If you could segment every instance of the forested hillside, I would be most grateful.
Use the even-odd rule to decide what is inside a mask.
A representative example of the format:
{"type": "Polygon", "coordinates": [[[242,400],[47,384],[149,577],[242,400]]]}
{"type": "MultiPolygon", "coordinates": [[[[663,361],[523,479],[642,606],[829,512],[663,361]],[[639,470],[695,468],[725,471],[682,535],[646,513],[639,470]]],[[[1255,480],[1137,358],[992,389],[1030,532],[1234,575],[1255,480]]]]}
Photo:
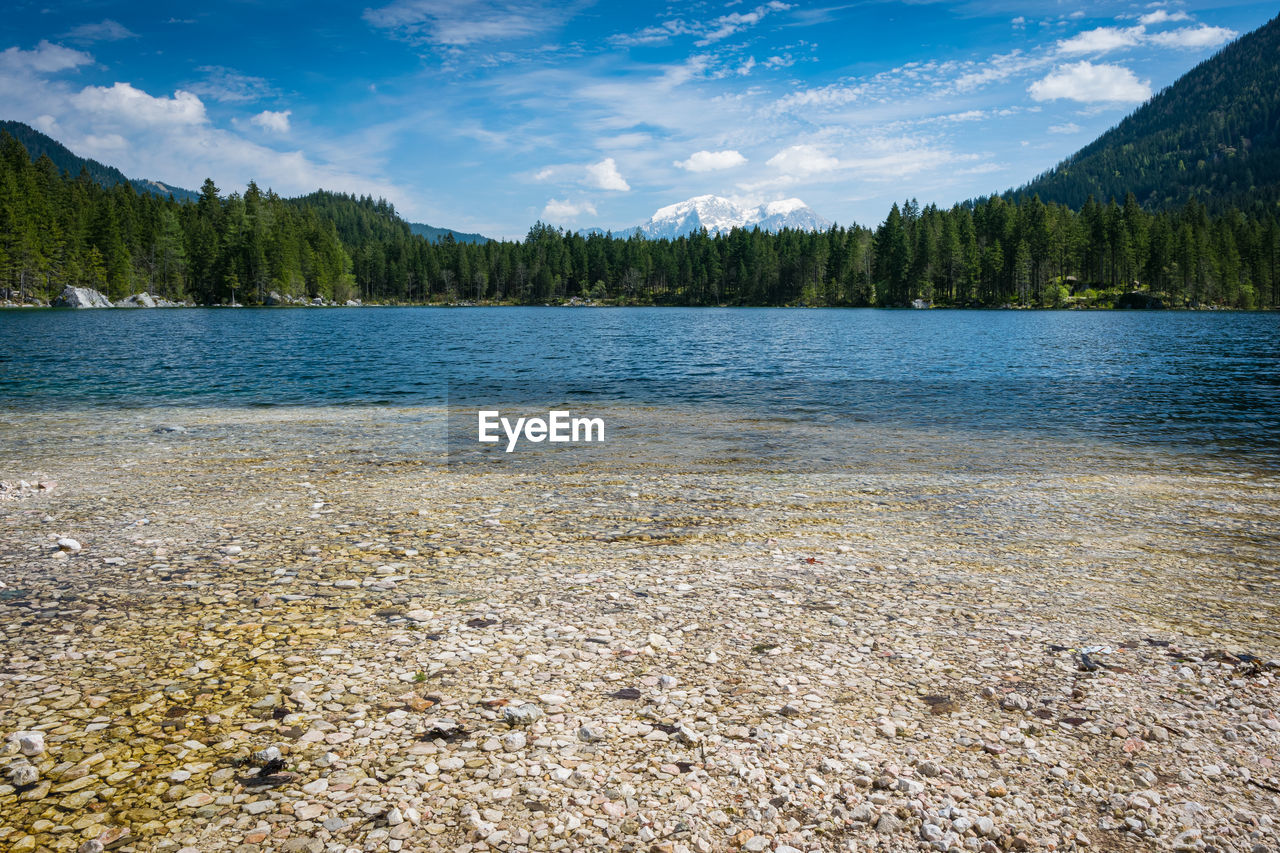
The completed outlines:
{"type": "Polygon", "coordinates": [[[375,301],[503,301],[544,304],[581,296],[636,304],[905,305],[918,298],[950,305],[1061,305],[1076,296],[1104,305],[1139,284],[1169,304],[1276,305],[1280,299],[1280,231],[1275,217],[1260,218],[1229,210],[1214,217],[1198,202],[1159,214],[1146,211],[1131,196],[1124,205],[1088,203],[1079,211],[1034,199],[1017,204],[998,199],[947,210],[907,203],[893,208],[876,232],[860,227],[769,233],[739,229],[712,237],[703,232],[669,241],[571,233],[537,223],[520,242],[436,243],[414,234],[388,202],[322,192],[287,200],[255,186],[223,198],[208,180],[195,204],[136,193],[129,183],[104,188],[87,175],[64,176],[47,156],[32,163],[18,140],[0,133],[0,287],[46,299],[70,284],[93,287],[115,298],[140,291],[208,304],[263,301],[271,291],[294,296],[375,301]]]}
{"type": "Polygon", "coordinates": [[[184,203],[135,190],[130,182],[104,187],[83,170],[76,178],[63,174],[47,155],[32,163],[20,142],[0,131],[0,284],[21,296],[52,297],[68,284],[95,288],[114,299],[145,290],[157,295],[214,304],[232,299],[261,301],[272,286],[294,294],[321,294],[341,299],[354,291],[349,258],[332,222],[312,209],[293,205],[251,184],[245,193],[221,198],[212,182],[207,180],[196,203],[184,203]]]}
{"type": "Polygon", "coordinates": [[[91,179],[106,187],[111,187],[121,184],[131,184],[136,191],[150,193],[163,197],[172,196],[179,200],[194,201],[199,195],[194,191],[151,180],[129,178],[118,169],[75,154],[61,143],[21,122],[0,120],[0,130],[10,134],[23,144],[32,160],[47,155],[61,172],[77,175],[85,170],[91,179]]]}
{"type": "Polygon", "coordinates": [[[481,234],[472,232],[460,232],[452,229],[433,226],[422,223],[409,222],[408,225],[413,233],[435,242],[445,239],[452,239],[457,242],[465,242],[474,243],[487,242],[491,239],[481,234]]]}
{"type": "Polygon", "coordinates": [[[1035,196],[1079,209],[1090,195],[1104,202],[1132,192],[1143,206],[1153,210],[1175,208],[1193,197],[1216,212],[1234,207],[1253,213],[1275,213],[1280,202],[1280,16],[1236,41],[1177,80],[1112,129],[1050,171],[1009,195],[1035,196]]]}

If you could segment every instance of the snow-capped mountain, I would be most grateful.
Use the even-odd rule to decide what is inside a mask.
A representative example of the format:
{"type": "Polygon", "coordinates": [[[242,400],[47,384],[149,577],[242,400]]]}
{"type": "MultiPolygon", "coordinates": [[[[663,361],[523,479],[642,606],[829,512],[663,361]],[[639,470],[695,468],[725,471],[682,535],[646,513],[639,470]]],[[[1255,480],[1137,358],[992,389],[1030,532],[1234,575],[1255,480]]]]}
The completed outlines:
{"type": "Polygon", "coordinates": [[[757,226],[766,231],[774,232],[787,228],[806,230],[821,230],[830,227],[831,223],[816,213],[802,201],[795,198],[769,202],[753,207],[742,207],[725,198],[712,195],[703,195],[661,208],[647,222],[636,229],[641,235],[651,239],[675,238],[705,227],[709,233],[726,233],[736,227],[752,228],[757,226]]]}

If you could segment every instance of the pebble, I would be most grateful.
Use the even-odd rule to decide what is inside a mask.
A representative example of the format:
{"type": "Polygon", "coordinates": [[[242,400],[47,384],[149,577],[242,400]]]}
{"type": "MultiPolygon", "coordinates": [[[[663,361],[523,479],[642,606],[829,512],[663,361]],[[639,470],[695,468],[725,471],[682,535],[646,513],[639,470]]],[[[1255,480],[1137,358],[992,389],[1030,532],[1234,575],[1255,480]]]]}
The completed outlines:
{"type": "Polygon", "coordinates": [[[545,715],[541,708],[531,703],[517,706],[505,706],[502,711],[502,719],[511,726],[528,726],[545,715]]]}
{"type": "Polygon", "coordinates": [[[27,763],[12,764],[7,768],[6,775],[10,785],[20,788],[36,784],[39,780],[39,773],[36,767],[27,763]]]}
{"type": "Polygon", "coordinates": [[[1063,466],[1080,448],[1059,441],[1052,456],[988,468],[971,447],[945,465],[906,464],[894,442],[879,443],[853,466],[779,472],[741,462],[709,474],[636,464],[611,471],[430,470],[396,461],[366,411],[331,415],[317,408],[309,418],[349,417],[342,441],[305,442],[292,429],[272,435],[264,414],[203,412],[212,436],[219,418],[243,419],[234,451],[216,442],[178,454],[81,454],[59,462],[68,490],[0,504],[8,551],[0,557],[0,628],[5,640],[0,846],[22,850],[122,849],[240,853],[276,851],[637,849],[665,853],[929,849],[975,851],[1105,849],[1126,845],[1189,850],[1277,847],[1269,794],[1280,749],[1280,678],[1270,665],[1245,666],[1238,653],[1274,660],[1275,603],[1236,580],[1242,558],[1252,582],[1275,567],[1241,520],[1276,516],[1275,477],[1227,478],[1219,471],[1155,470],[1098,456],[1063,466]],[[49,573],[50,529],[75,530],[86,551],[49,573]],[[1085,672],[1074,649],[1096,644],[1107,667],[1085,672]],[[259,766],[284,762],[271,784],[253,784],[259,766]],[[1220,553],[1203,545],[1226,530],[1238,544],[1220,553]],[[24,756],[19,733],[40,734],[41,752],[24,756]],[[1162,543],[1159,550],[1133,548],[1134,528],[1162,543]],[[1192,591],[1223,588],[1212,604],[1192,591]]]}
{"type": "Polygon", "coordinates": [[[44,754],[46,747],[43,731],[20,731],[11,736],[17,745],[19,751],[23,756],[36,757],[44,754]]]}

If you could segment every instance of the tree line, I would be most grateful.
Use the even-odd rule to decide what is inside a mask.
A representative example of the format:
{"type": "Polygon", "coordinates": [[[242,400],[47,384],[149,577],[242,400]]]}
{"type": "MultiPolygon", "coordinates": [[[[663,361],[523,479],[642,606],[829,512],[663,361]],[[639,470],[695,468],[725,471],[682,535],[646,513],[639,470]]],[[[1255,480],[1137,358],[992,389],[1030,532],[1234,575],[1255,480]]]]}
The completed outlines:
{"type": "Polygon", "coordinates": [[[140,291],[204,304],[263,303],[273,291],[284,296],[377,302],[503,302],[543,305],[581,297],[624,304],[906,306],[918,299],[949,306],[1111,304],[1125,292],[1139,289],[1171,305],[1214,305],[1245,308],[1280,306],[1280,230],[1275,212],[1210,211],[1194,199],[1173,210],[1149,212],[1130,194],[1123,202],[1087,200],[1079,210],[1030,198],[991,198],[946,209],[909,202],[894,205],[877,229],[837,226],[821,232],[740,230],[714,235],[702,231],[672,240],[571,232],[537,222],[523,240],[464,243],[416,236],[387,201],[325,192],[287,200],[254,184],[224,197],[210,180],[192,203],[137,192],[128,183],[105,188],[86,175],[62,174],[46,156],[33,162],[15,138],[0,133],[0,287],[25,297],[52,298],[67,284],[96,288],[114,299],[140,291]]]}

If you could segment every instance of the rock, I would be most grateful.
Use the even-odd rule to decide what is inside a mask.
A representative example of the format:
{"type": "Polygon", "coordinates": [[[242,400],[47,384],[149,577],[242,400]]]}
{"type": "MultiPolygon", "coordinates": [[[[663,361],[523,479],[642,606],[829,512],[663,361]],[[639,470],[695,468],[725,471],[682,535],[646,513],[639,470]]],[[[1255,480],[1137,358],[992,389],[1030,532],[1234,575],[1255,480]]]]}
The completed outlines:
{"type": "Polygon", "coordinates": [[[16,743],[19,752],[23,755],[29,757],[39,756],[45,752],[46,747],[43,733],[38,731],[18,731],[11,736],[12,742],[16,743]]]}
{"type": "Polygon", "coordinates": [[[743,842],[742,849],[751,853],[759,853],[767,849],[769,845],[768,839],[762,835],[755,835],[743,842]]]}
{"type": "Polygon", "coordinates": [[[6,771],[6,776],[12,786],[20,788],[36,784],[39,780],[39,773],[36,767],[27,763],[17,763],[9,766],[6,771]]]}
{"type": "Polygon", "coordinates": [[[925,788],[924,784],[916,780],[905,778],[897,778],[897,789],[909,796],[914,797],[924,792],[925,788]]]}
{"type": "Polygon", "coordinates": [[[1197,828],[1187,829],[1176,836],[1173,840],[1173,849],[1182,853],[1190,853],[1190,851],[1198,851],[1202,846],[1202,832],[1197,828]]]}
{"type": "Polygon", "coordinates": [[[156,299],[146,292],[141,292],[124,298],[115,302],[114,307],[123,308],[153,308],[157,307],[157,303],[156,299]]]}
{"type": "Polygon", "coordinates": [[[82,546],[80,542],[74,539],[65,537],[57,540],[57,545],[59,549],[71,553],[78,553],[82,550],[82,546]]]}
{"type": "Polygon", "coordinates": [[[527,726],[543,716],[544,712],[538,706],[531,703],[518,706],[507,706],[503,708],[502,717],[504,721],[513,726],[527,726]]]}
{"type": "Polygon", "coordinates": [[[898,832],[902,826],[901,820],[888,812],[884,812],[881,816],[875,827],[876,832],[883,835],[889,835],[898,832]]]}
{"type": "Polygon", "coordinates": [[[104,845],[99,841],[95,839],[87,840],[77,848],[77,853],[102,853],[105,849],[104,845]]]}
{"type": "Polygon", "coordinates": [[[81,308],[108,308],[112,307],[110,300],[100,292],[89,288],[76,287],[68,285],[63,290],[51,303],[54,307],[81,308]]]}
{"type": "Polygon", "coordinates": [[[1014,692],[1009,694],[1002,699],[1000,704],[1005,710],[1016,711],[1026,711],[1030,705],[1028,698],[1018,693],[1014,692]]]}
{"type": "Polygon", "coordinates": [[[177,424],[163,424],[153,428],[152,432],[161,434],[170,433],[183,433],[187,432],[187,428],[177,424]]]}
{"type": "Polygon", "coordinates": [[[501,740],[501,744],[503,751],[510,753],[520,751],[526,747],[526,735],[522,732],[514,732],[504,736],[501,740]]]}
{"type": "Polygon", "coordinates": [[[583,725],[578,729],[577,734],[578,739],[587,743],[592,743],[600,741],[605,738],[605,733],[598,727],[587,725],[583,725]]]}

